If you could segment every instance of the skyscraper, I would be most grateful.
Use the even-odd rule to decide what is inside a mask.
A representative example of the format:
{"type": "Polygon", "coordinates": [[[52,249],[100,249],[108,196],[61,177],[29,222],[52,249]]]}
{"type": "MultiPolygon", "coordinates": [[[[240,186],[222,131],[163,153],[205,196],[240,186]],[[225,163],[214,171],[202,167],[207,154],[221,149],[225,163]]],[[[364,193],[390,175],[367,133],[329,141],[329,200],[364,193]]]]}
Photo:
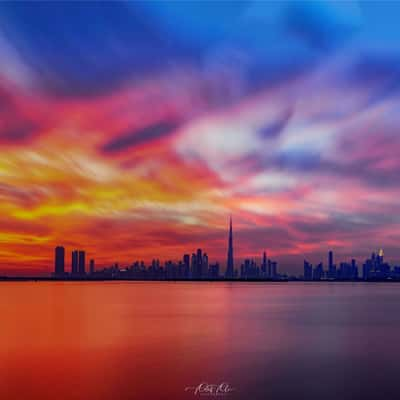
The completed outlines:
{"type": "Polygon", "coordinates": [[[313,270],[312,263],[311,265],[308,261],[304,260],[304,280],[310,281],[312,280],[312,276],[313,270]]]}
{"type": "Polygon", "coordinates": [[[202,276],[202,268],[203,260],[202,249],[198,248],[200,249],[197,249],[197,254],[196,267],[197,265],[196,274],[196,278],[201,278],[202,276]]]}
{"type": "Polygon", "coordinates": [[[78,269],[79,275],[85,275],[85,251],[80,250],[78,253],[78,269]]]}
{"type": "Polygon", "coordinates": [[[65,251],[64,247],[60,246],[57,246],[55,249],[55,275],[57,275],[59,276],[64,274],[65,251]]]}
{"type": "Polygon", "coordinates": [[[328,278],[332,279],[336,279],[336,267],[333,262],[333,252],[331,249],[328,254],[328,278]]]}
{"type": "Polygon", "coordinates": [[[265,251],[264,250],[263,254],[261,270],[262,274],[265,276],[267,272],[267,255],[265,251]]]}
{"type": "Polygon", "coordinates": [[[94,259],[90,259],[90,274],[93,275],[95,270],[95,263],[94,259]]]}
{"type": "Polygon", "coordinates": [[[191,275],[192,279],[196,279],[198,278],[197,273],[197,257],[195,253],[192,253],[191,260],[191,275]]]}
{"type": "Polygon", "coordinates": [[[273,261],[271,264],[272,271],[271,278],[276,279],[278,276],[278,265],[276,261],[273,261]]]}
{"type": "Polygon", "coordinates": [[[78,250],[74,250],[73,252],[72,250],[72,256],[71,271],[72,275],[77,275],[78,273],[78,250]]]}
{"type": "Polygon", "coordinates": [[[227,266],[226,269],[225,278],[231,278],[231,280],[234,276],[234,267],[233,248],[233,244],[232,223],[232,217],[230,217],[229,237],[228,242],[227,266]]]}
{"type": "Polygon", "coordinates": [[[186,279],[189,278],[190,274],[190,255],[188,254],[184,254],[183,258],[184,270],[184,276],[186,279]]]}
{"type": "Polygon", "coordinates": [[[312,279],[315,281],[315,280],[319,281],[320,280],[324,277],[324,274],[323,265],[321,261],[315,268],[314,267],[312,279]]]}
{"type": "Polygon", "coordinates": [[[378,253],[377,260],[377,262],[380,264],[378,265],[383,264],[383,260],[384,254],[383,249],[380,249],[378,253]]]}
{"type": "Polygon", "coordinates": [[[204,278],[208,278],[208,276],[209,270],[208,272],[209,266],[209,262],[207,253],[205,253],[203,254],[202,265],[202,277],[204,278]]]}

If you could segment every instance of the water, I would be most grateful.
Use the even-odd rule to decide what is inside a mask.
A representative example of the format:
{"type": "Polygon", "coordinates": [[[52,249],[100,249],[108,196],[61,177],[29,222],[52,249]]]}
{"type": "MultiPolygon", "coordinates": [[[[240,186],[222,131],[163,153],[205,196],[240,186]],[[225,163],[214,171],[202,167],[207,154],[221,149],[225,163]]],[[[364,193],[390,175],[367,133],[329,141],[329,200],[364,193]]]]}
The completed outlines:
{"type": "Polygon", "coordinates": [[[47,399],[55,400],[152,399],[194,399],[202,397],[184,389],[205,382],[214,384],[227,382],[234,390],[223,396],[227,399],[398,399],[400,363],[400,284],[326,284],[284,283],[274,284],[248,283],[193,283],[111,282],[99,283],[25,282],[27,283],[0,283],[0,399],[12,400],[47,399]]]}

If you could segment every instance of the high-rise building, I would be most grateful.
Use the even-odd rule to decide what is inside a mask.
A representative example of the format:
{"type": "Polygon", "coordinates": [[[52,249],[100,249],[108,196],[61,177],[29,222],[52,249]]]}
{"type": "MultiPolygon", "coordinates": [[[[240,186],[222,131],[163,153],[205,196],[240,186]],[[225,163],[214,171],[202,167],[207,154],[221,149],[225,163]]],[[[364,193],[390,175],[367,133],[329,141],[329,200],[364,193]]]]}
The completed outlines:
{"type": "Polygon", "coordinates": [[[226,269],[225,277],[230,279],[234,278],[234,264],[233,247],[233,243],[232,222],[232,218],[230,217],[229,235],[228,242],[227,266],[226,269]]]}
{"type": "Polygon", "coordinates": [[[184,276],[185,278],[189,278],[190,274],[190,255],[188,254],[184,254],[183,258],[184,270],[184,276]]]}
{"type": "Polygon", "coordinates": [[[377,260],[378,265],[384,264],[383,263],[384,254],[383,249],[380,249],[378,253],[377,260]]]}
{"type": "Polygon", "coordinates": [[[313,276],[313,270],[312,263],[311,265],[308,261],[304,260],[304,280],[311,281],[313,276]]]}
{"type": "Polygon", "coordinates": [[[208,269],[209,267],[209,262],[207,253],[205,253],[203,254],[202,265],[202,276],[203,278],[207,278],[209,273],[208,269]]]}
{"type": "Polygon", "coordinates": [[[267,272],[267,256],[265,250],[263,253],[263,257],[261,269],[263,275],[265,276],[267,272]]]}
{"type": "Polygon", "coordinates": [[[64,274],[65,260],[65,251],[64,247],[60,246],[57,246],[55,249],[55,275],[57,275],[59,276],[64,274]]]}
{"type": "Polygon", "coordinates": [[[336,279],[337,276],[336,267],[333,262],[333,251],[329,251],[328,256],[328,278],[332,279],[336,279]]]}
{"type": "Polygon", "coordinates": [[[79,275],[85,275],[85,251],[80,250],[78,253],[78,271],[79,275]]]}
{"type": "Polygon", "coordinates": [[[95,263],[94,259],[90,259],[90,264],[89,262],[90,268],[90,274],[93,275],[95,270],[95,263]]]}
{"type": "Polygon", "coordinates": [[[351,266],[349,263],[345,262],[341,262],[339,268],[337,275],[338,278],[342,280],[349,280],[351,277],[351,266]]]}
{"type": "Polygon", "coordinates": [[[381,248],[377,254],[372,252],[371,258],[366,260],[363,266],[363,279],[367,280],[371,279],[376,280],[380,280],[387,279],[390,275],[391,271],[390,270],[390,265],[384,262],[384,254],[381,248]]]}
{"type": "Polygon", "coordinates": [[[196,272],[196,276],[197,278],[201,278],[202,277],[203,269],[203,260],[202,249],[198,248],[200,249],[197,249],[196,261],[196,265],[197,269],[196,272]]]}
{"type": "Polygon", "coordinates": [[[352,259],[351,264],[351,279],[358,279],[358,268],[356,264],[356,260],[354,259],[352,259]]]}
{"type": "Polygon", "coordinates": [[[213,264],[210,264],[209,271],[209,278],[214,279],[218,279],[219,277],[219,264],[217,263],[213,264]]]}
{"type": "Polygon", "coordinates": [[[253,259],[245,259],[244,263],[241,265],[240,272],[240,277],[243,279],[258,279],[260,276],[260,270],[256,263],[253,259]]]}
{"type": "Polygon", "coordinates": [[[191,275],[192,279],[196,279],[198,278],[197,273],[197,257],[195,253],[192,253],[191,260],[191,275]]]}
{"type": "Polygon", "coordinates": [[[363,265],[363,275],[362,275],[364,280],[368,280],[370,277],[373,266],[373,264],[372,259],[367,259],[365,263],[363,265]]]}
{"type": "Polygon", "coordinates": [[[277,262],[276,261],[272,261],[274,262],[271,262],[271,277],[272,279],[276,279],[278,276],[277,266],[277,262]]]}
{"type": "Polygon", "coordinates": [[[73,252],[72,250],[71,267],[71,271],[72,275],[77,275],[78,273],[78,250],[74,250],[73,252]]]}
{"type": "Polygon", "coordinates": [[[317,280],[315,281],[321,280],[324,276],[324,274],[323,265],[321,261],[314,269],[313,272],[313,280],[317,280]]]}

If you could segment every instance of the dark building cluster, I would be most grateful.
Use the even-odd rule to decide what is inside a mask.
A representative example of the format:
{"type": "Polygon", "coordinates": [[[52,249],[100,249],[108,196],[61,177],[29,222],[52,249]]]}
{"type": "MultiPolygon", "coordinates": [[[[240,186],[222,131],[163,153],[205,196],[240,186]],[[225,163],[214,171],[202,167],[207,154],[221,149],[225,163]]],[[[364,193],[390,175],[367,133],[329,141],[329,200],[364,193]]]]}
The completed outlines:
{"type": "Polygon", "coordinates": [[[198,280],[221,279],[220,272],[220,267],[218,263],[210,264],[207,253],[204,253],[202,249],[197,249],[197,251],[191,254],[184,254],[181,260],[175,262],[171,260],[161,263],[159,259],[153,259],[150,265],[146,265],[143,261],[135,261],[130,266],[122,267],[117,263],[112,266],[94,272],[93,277],[101,279],[127,279],[150,280],[198,280]]]}
{"type": "Polygon", "coordinates": [[[377,253],[372,253],[371,257],[364,262],[363,267],[363,279],[366,280],[388,280],[386,279],[400,280],[400,266],[395,266],[392,268],[388,262],[384,262],[384,257],[383,250],[381,250],[377,253]]]}
{"type": "Polygon", "coordinates": [[[113,279],[163,280],[273,280],[337,281],[378,280],[400,280],[400,267],[396,266],[392,268],[384,259],[382,249],[377,253],[373,253],[365,262],[360,270],[355,259],[348,262],[341,262],[338,266],[334,262],[333,251],[329,251],[326,270],[322,262],[314,266],[304,259],[304,274],[300,277],[288,277],[278,273],[278,267],[277,262],[267,258],[265,250],[258,265],[255,259],[245,259],[239,270],[235,269],[234,258],[232,221],[230,217],[229,226],[227,259],[225,272],[223,275],[219,263],[210,263],[208,255],[200,248],[191,254],[184,254],[181,260],[177,262],[169,260],[162,264],[159,259],[153,259],[150,265],[146,265],[143,261],[135,261],[130,266],[120,267],[117,263],[109,267],[96,270],[93,258],[89,262],[89,271],[86,270],[86,253],[82,250],[73,250],[71,256],[71,269],[68,273],[65,268],[65,248],[61,246],[55,247],[55,262],[54,277],[58,278],[113,279]]]}
{"type": "Polygon", "coordinates": [[[341,262],[338,267],[334,264],[333,259],[333,251],[329,251],[328,256],[328,266],[327,270],[325,270],[322,262],[315,266],[315,267],[310,263],[304,259],[304,280],[310,281],[329,280],[357,280],[359,276],[358,273],[358,267],[355,259],[352,259],[351,262],[341,262]]]}
{"type": "Polygon", "coordinates": [[[259,267],[254,259],[247,259],[243,261],[245,262],[241,265],[240,274],[241,279],[278,279],[279,277],[277,269],[277,262],[271,260],[267,258],[266,252],[264,252],[262,257],[261,266],[259,267]]]}
{"type": "Polygon", "coordinates": [[[377,253],[372,253],[371,257],[365,261],[362,267],[362,274],[360,277],[360,272],[355,259],[352,259],[351,262],[341,262],[338,268],[333,261],[333,251],[329,251],[328,256],[328,265],[327,270],[325,270],[322,262],[315,266],[304,259],[304,272],[303,279],[307,281],[336,280],[349,280],[353,281],[358,280],[398,280],[400,279],[400,267],[396,266],[392,269],[390,265],[384,261],[383,251],[382,249],[377,253]]]}
{"type": "Polygon", "coordinates": [[[240,270],[240,275],[234,265],[233,238],[232,219],[230,219],[229,226],[229,230],[227,260],[225,273],[222,274],[219,263],[210,263],[208,255],[200,248],[191,254],[184,254],[181,260],[177,262],[169,260],[162,264],[159,259],[153,259],[150,265],[145,265],[144,261],[135,261],[131,265],[124,267],[119,266],[117,263],[109,267],[95,270],[94,265],[94,259],[90,260],[90,266],[89,273],[87,273],[85,260],[86,256],[85,251],[79,250],[72,251],[71,258],[71,271],[67,272],[65,268],[65,249],[61,246],[56,247],[55,252],[55,267],[54,276],[57,278],[68,278],[117,279],[160,280],[223,280],[242,279],[277,280],[281,278],[278,274],[277,269],[277,263],[268,259],[265,252],[264,252],[260,268],[254,260],[245,260],[240,270]]]}
{"type": "MultiPolygon", "coordinates": [[[[73,250],[71,254],[71,269],[69,273],[66,271],[65,264],[65,248],[61,246],[57,246],[55,249],[55,267],[54,276],[59,277],[69,277],[67,276],[76,277],[83,277],[87,275],[86,266],[86,252],[82,250],[73,250]]],[[[94,260],[90,258],[89,265],[89,273],[94,275],[94,260]]]]}

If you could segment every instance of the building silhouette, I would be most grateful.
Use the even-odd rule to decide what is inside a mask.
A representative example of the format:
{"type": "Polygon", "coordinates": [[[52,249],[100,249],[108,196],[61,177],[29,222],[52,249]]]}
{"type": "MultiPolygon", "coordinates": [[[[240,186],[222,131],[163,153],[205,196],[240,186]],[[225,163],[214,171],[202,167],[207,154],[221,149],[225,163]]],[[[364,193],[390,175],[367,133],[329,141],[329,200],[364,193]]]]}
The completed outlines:
{"type": "Polygon", "coordinates": [[[89,266],[90,264],[89,271],[90,269],[90,274],[93,275],[95,271],[95,263],[94,259],[90,259],[89,266]]]}
{"type": "Polygon", "coordinates": [[[85,275],[85,266],[86,268],[85,261],[85,251],[81,250],[79,250],[78,255],[78,271],[79,275],[85,275]]]}
{"type": "Polygon", "coordinates": [[[278,266],[276,261],[271,261],[271,274],[270,278],[275,279],[278,277],[278,266]]]}
{"type": "Polygon", "coordinates": [[[183,258],[183,262],[184,268],[183,266],[184,271],[183,272],[184,276],[186,279],[190,277],[190,255],[188,254],[184,254],[183,258]]]}
{"type": "Polygon", "coordinates": [[[315,267],[312,274],[312,278],[314,281],[318,281],[322,279],[323,279],[324,275],[323,263],[321,262],[315,267]]]}
{"type": "Polygon", "coordinates": [[[95,270],[95,260],[90,258],[88,275],[86,271],[86,254],[84,250],[73,250],[71,260],[71,275],[65,271],[65,249],[62,245],[54,248],[54,271],[53,276],[58,279],[62,278],[83,279],[87,280],[108,279],[157,280],[213,280],[234,279],[267,281],[271,280],[278,281],[302,280],[307,281],[358,281],[362,279],[368,281],[385,281],[389,280],[400,281],[400,265],[391,266],[384,258],[384,251],[373,252],[370,258],[366,260],[362,266],[362,278],[360,277],[357,262],[354,258],[348,261],[334,263],[334,254],[332,250],[328,251],[327,266],[325,270],[322,262],[314,266],[304,259],[304,272],[302,276],[288,276],[288,274],[278,272],[278,263],[267,257],[267,252],[263,251],[261,258],[248,258],[243,260],[239,269],[234,269],[233,232],[232,216],[229,217],[229,225],[227,260],[225,274],[220,274],[220,266],[218,262],[214,264],[203,249],[199,248],[191,254],[187,251],[179,261],[167,260],[161,265],[159,258],[153,258],[151,265],[146,265],[144,261],[134,261],[129,265],[121,266],[117,263],[95,270]],[[261,264],[256,264],[258,259],[261,264]]]}
{"type": "Polygon", "coordinates": [[[191,277],[192,279],[196,279],[197,277],[197,257],[195,253],[192,253],[191,260],[191,277]]]}
{"type": "Polygon", "coordinates": [[[210,264],[209,271],[209,279],[220,279],[219,270],[219,264],[218,262],[214,264],[210,264]]]}
{"type": "Polygon", "coordinates": [[[374,251],[369,259],[366,260],[363,266],[363,280],[385,280],[392,276],[396,277],[397,273],[396,267],[392,272],[390,265],[384,261],[384,253],[382,249],[380,249],[377,255],[374,251]]]}
{"type": "Polygon", "coordinates": [[[228,242],[227,266],[226,269],[225,277],[230,279],[234,278],[234,265],[233,246],[233,242],[232,221],[232,217],[230,217],[229,235],[228,242]]]}
{"type": "Polygon", "coordinates": [[[313,270],[312,263],[311,265],[308,261],[304,260],[304,270],[303,279],[307,281],[311,281],[313,277],[313,270]]]}
{"type": "Polygon", "coordinates": [[[200,249],[197,249],[196,262],[196,278],[198,279],[202,278],[203,268],[203,260],[202,249],[198,248],[200,249]]]}
{"type": "Polygon", "coordinates": [[[241,265],[240,272],[240,277],[243,279],[255,279],[259,278],[260,274],[260,270],[258,266],[256,264],[255,260],[251,259],[245,259],[244,263],[241,265]]]}
{"type": "Polygon", "coordinates": [[[203,254],[202,263],[202,277],[204,278],[208,278],[209,272],[209,261],[207,253],[205,253],[203,254]]]}
{"type": "Polygon", "coordinates": [[[336,279],[337,277],[336,265],[333,262],[333,252],[331,249],[328,254],[328,278],[331,279],[336,279]]]}
{"type": "Polygon", "coordinates": [[[264,276],[266,276],[267,272],[267,255],[265,251],[264,250],[263,255],[262,262],[261,271],[264,276]]]}
{"type": "Polygon", "coordinates": [[[59,276],[64,275],[65,263],[65,251],[64,247],[58,245],[55,249],[55,275],[59,276]]]}
{"type": "Polygon", "coordinates": [[[78,273],[78,250],[73,250],[71,256],[71,271],[72,275],[77,275],[78,273]]]}

